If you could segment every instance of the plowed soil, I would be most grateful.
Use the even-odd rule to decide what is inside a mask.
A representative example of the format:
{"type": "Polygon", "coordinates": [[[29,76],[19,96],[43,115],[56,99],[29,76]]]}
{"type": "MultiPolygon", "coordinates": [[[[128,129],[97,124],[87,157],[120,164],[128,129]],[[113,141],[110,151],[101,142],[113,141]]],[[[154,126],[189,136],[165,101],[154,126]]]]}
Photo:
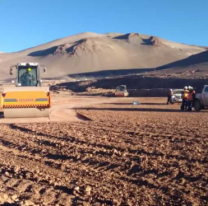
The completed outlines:
{"type": "MultiPolygon", "coordinates": [[[[111,205],[120,206],[171,205],[203,206],[208,205],[208,111],[194,112],[179,112],[179,104],[165,105],[166,98],[142,98],[138,99],[126,98],[106,98],[105,102],[92,101],[91,104],[83,104],[75,98],[73,110],[78,116],[79,121],[58,122],[24,123],[0,124],[0,205],[82,205],[86,206],[93,205],[98,206],[111,205]],[[141,101],[142,105],[132,105],[133,100],[141,101]]],[[[72,103],[74,98],[70,97],[72,103]]]]}

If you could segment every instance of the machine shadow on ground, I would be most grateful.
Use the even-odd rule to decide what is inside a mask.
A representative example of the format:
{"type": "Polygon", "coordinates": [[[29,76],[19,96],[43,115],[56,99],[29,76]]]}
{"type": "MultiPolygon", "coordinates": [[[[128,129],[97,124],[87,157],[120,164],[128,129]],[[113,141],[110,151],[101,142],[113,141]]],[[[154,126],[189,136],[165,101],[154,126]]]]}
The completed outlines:
{"type": "MultiPolygon", "coordinates": [[[[95,108],[91,107],[89,108],[85,107],[87,108],[74,108],[76,109],[83,110],[102,111],[125,111],[129,112],[133,111],[144,112],[169,112],[173,113],[176,112],[180,113],[185,112],[187,111],[182,111],[178,109],[169,109],[153,108],[95,108]]],[[[194,112],[196,111],[191,111],[194,112]]]]}
{"type": "MultiPolygon", "coordinates": [[[[141,105],[166,105],[166,103],[141,103],[141,105]]],[[[105,104],[116,105],[133,105],[133,103],[107,103],[105,104]]],[[[138,100],[138,102],[139,102],[139,101],[138,100]]]]}

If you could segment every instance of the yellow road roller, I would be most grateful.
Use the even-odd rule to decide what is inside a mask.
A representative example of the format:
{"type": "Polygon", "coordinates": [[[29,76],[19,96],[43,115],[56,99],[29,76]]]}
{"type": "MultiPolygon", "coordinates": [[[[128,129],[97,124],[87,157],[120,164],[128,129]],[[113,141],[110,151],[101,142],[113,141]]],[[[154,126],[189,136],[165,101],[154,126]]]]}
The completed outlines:
{"type": "Polygon", "coordinates": [[[51,107],[51,94],[48,87],[41,87],[42,81],[40,75],[40,71],[42,68],[45,73],[46,69],[45,66],[41,66],[37,63],[18,63],[17,65],[13,65],[10,69],[10,74],[12,75],[16,72],[16,77],[14,82],[16,87],[8,86],[3,88],[3,92],[0,95],[0,107],[4,114],[4,118],[28,118],[45,117],[49,117],[49,111],[51,107]]]}
{"type": "Polygon", "coordinates": [[[129,93],[128,93],[126,85],[119,85],[121,86],[117,86],[115,93],[115,96],[118,97],[125,97],[129,96],[129,93]]]}

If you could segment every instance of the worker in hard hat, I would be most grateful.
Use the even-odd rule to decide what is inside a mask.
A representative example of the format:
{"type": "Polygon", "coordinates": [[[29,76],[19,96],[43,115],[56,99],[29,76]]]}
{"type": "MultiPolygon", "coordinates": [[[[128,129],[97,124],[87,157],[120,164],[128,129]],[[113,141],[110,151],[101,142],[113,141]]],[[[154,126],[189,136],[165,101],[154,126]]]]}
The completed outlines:
{"type": "Polygon", "coordinates": [[[182,101],[181,110],[183,110],[187,109],[188,105],[188,101],[189,91],[187,85],[186,87],[185,85],[184,90],[182,94],[182,101]]]}
{"type": "Polygon", "coordinates": [[[193,91],[194,90],[192,86],[188,86],[188,89],[189,91],[193,91]]]}
{"type": "Polygon", "coordinates": [[[188,99],[188,110],[191,111],[192,111],[192,109],[194,101],[195,96],[195,92],[192,86],[191,88],[190,86],[189,90],[188,99]]]}
{"type": "Polygon", "coordinates": [[[33,86],[34,84],[35,79],[33,73],[32,75],[32,70],[31,68],[27,68],[26,72],[21,75],[20,80],[22,86],[33,86]]]}
{"type": "Polygon", "coordinates": [[[169,104],[169,103],[173,104],[172,99],[173,94],[173,90],[171,88],[168,93],[167,104],[169,104]]]}

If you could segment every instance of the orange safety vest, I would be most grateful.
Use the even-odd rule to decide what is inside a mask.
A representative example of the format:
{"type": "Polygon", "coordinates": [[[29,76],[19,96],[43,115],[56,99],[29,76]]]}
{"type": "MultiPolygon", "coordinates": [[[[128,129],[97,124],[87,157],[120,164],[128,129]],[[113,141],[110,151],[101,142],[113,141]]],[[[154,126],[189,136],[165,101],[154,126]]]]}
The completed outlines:
{"type": "Polygon", "coordinates": [[[189,91],[188,90],[184,90],[183,97],[183,99],[188,99],[189,93],[189,91]]]}
{"type": "Polygon", "coordinates": [[[188,99],[189,101],[193,101],[193,94],[196,92],[194,91],[190,92],[188,95],[188,99]]]}

